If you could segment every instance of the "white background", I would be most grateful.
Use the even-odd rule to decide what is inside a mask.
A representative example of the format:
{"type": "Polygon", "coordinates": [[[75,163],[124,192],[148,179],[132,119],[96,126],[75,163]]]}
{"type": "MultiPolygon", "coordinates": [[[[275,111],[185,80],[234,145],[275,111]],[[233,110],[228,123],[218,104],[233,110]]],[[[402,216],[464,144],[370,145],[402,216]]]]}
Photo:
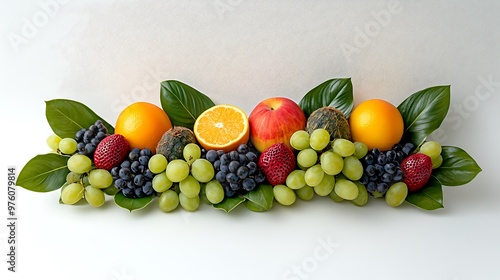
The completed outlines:
{"type": "MultiPolygon", "coordinates": [[[[348,203],[337,204],[327,198],[298,203],[288,208],[277,205],[270,212],[254,213],[241,207],[229,215],[205,205],[192,214],[179,209],[169,214],[160,212],[155,202],[145,210],[131,214],[108,201],[100,210],[85,206],[72,207],[58,204],[58,191],[41,195],[18,187],[17,200],[18,230],[17,273],[7,272],[7,220],[0,225],[1,279],[104,279],[108,280],[183,279],[433,279],[440,280],[499,279],[500,239],[500,190],[498,186],[500,98],[500,34],[498,30],[500,6],[498,1],[371,1],[275,1],[224,0],[192,1],[61,1],[48,5],[49,0],[35,1],[3,1],[0,5],[1,91],[2,182],[6,182],[7,166],[16,166],[19,172],[26,162],[36,154],[48,152],[44,141],[51,132],[44,115],[44,101],[56,98],[67,98],[83,102],[112,124],[123,107],[135,101],[148,101],[159,105],[159,82],[169,79],[180,80],[207,94],[217,103],[240,105],[248,114],[260,100],[275,96],[286,96],[298,102],[307,91],[331,77],[352,77],[356,104],[370,98],[383,98],[397,105],[413,92],[435,85],[451,85],[452,102],[449,114],[435,138],[444,144],[462,147],[474,157],[483,169],[477,178],[466,186],[444,189],[445,208],[434,212],[426,212],[406,204],[396,209],[390,208],[381,200],[372,200],[362,209],[348,203]]],[[[1,189],[0,217],[7,217],[6,189],[1,189]]]]}

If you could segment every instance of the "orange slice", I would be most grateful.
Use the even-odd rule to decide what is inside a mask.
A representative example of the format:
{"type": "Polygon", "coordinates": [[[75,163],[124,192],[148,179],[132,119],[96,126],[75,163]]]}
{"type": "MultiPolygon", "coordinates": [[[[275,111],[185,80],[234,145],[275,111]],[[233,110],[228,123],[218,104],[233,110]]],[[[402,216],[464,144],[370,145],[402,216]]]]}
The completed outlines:
{"type": "Polygon", "coordinates": [[[200,145],[207,150],[223,150],[226,152],[237,149],[240,144],[246,144],[249,139],[249,127],[248,118],[245,112],[240,108],[230,105],[217,105],[208,109],[198,116],[193,129],[195,135],[200,145]]]}

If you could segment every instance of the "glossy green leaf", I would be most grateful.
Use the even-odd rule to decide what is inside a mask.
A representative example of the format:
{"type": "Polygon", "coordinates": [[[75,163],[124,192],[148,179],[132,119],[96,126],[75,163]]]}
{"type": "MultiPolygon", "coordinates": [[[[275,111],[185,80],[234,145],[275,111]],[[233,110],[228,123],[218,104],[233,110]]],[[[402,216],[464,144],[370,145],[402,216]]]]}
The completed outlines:
{"type": "Polygon", "coordinates": [[[55,153],[38,155],[31,159],[23,168],[19,174],[16,184],[28,190],[38,192],[48,192],[56,190],[62,187],[66,181],[66,177],[69,172],[67,164],[69,157],[56,154],[55,153]]]}
{"type": "Polygon", "coordinates": [[[314,111],[319,108],[326,106],[334,107],[343,113],[348,119],[353,107],[353,88],[350,78],[338,78],[336,79],[331,79],[324,82],[311,90],[306,94],[304,96],[299,103],[299,105],[302,109],[307,117],[314,111]]]}
{"type": "MultiPolygon", "coordinates": [[[[247,200],[247,202],[251,202],[249,206],[253,206],[252,203],[258,206],[259,207],[254,207],[254,209],[260,209],[258,210],[265,211],[269,210],[272,208],[274,197],[273,191],[273,187],[268,184],[264,184],[259,186],[255,189],[245,194],[244,196],[247,200]]],[[[250,210],[254,210],[250,208],[249,208],[250,210]]]]}
{"type": "Polygon", "coordinates": [[[122,208],[129,210],[131,212],[135,210],[139,210],[144,208],[151,203],[153,199],[153,195],[140,198],[130,198],[126,197],[120,192],[114,196],[114,200],[115,204],[122,208]]]}
{"type": "Polygon", "coordinates": [[[161,105],[164,111],[166,112],[174,126],[183,126],[192,129],[197,118],[197,117],[207,109],[215,105],[213,101],[207,96],[195,89],[181,82],[173,80],[168,80],[161,83],[160,96],[161,105]]]}
{"type": "Polygon", "coordinates": [[[114,128],[102,118],[85,105],[76,101],[64,99],[55,99],[53,100],[46,101],[46,117],[48,122],[54,133],[63,138],[73,138],[76,132],[82,128],[87,128],[94,123],[98,119],[102,120],[107,129],[109,134],[114,134],[114,128]]]}
{"type": "Polygon", "coordinates": [[[450,104],[450,86],[436,86],[434,87],[428,88],[415,93],[404,100],[398,107],[404,121],[404,133],[403,137],[406,141],[410,141],[418,147],[425,141],[428,136],[440,126],[447,114],[450,104]]]}
{"type": "Polygon", "coordinates": [[[442,184],[435,177],[431,176],[431,177],[424,188],[417,192],[409,193],[406,199],[407,202],[415,206],[425,210],[435,210],[443,207],[443,199],[442,184]]]}
{"type": "Polygon", "coordinates": [[[226,198],[221,202],[217,204],[214,204],[213,207],[217,209],[220,209],[228,213],[235,209],[236,207],[245,201],[245,198],[238,196],[230,198],[226,198]]]}
{"type": "Polygon", "coordinates": [[[442,146],[442,152],[443,162],[441,166],[433,171],[433,175],[445,186],[457,186],[466,184],[473,180],[476,176],[482,170],[476,162],[467,152],[460,148],[451,146],[442,146]]]}
{"type": "Polygon", "coordinates": [[[108,187],[101,190],[106,194],[112,196],[116,195],[118,193],[118,189],[113,185],[112,185],[108,187]]]}

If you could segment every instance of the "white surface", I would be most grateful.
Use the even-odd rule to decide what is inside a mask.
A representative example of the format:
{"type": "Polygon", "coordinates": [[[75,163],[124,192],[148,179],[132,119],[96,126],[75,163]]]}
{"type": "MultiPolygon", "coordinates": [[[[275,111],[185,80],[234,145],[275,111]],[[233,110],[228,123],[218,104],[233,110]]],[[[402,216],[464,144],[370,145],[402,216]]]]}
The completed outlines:
{"type": "MultiPolygon", "coordinates": [[[[478,162],[484,170],[473,182],[463,187],[445,188],[445,209],[427,213],[408,205],[395,209],[373,200],[365,207],[334,203],[327,198],[298,203],[290,208],[277,206],[268,213],[253,213],[242,207],[229,215],[206,206],[193,214],[181,210],[165,215],[153,204],[146,210],[130,214],[109,202],[101,209],[58,205],[58,192],[39,194],[18,188],[18,273],[8,273],[5,260],[0,267],[1,279],[88,279],[141,280],[158,278],[179,279],[424,279],[451,280],[500,278],[497,262],[500,258],[500,191],[498,187],[500,98],[499,1],[408,1],[392,4],[387,1],[302,1],[266,1],[216,0],[208,1],[60,1],[56,10],[52,5],[48,17],[39,1],[4,1],[0,4],[1,32],[1,79],[2,181],[6,182],[6,167],[12,165],[20,170],[33,155],[46,152],[45,139],[51,132],[44,115],[44,100],[67,98],[81,101],[113,124],[124,105],[143,99],[159,105],[159,81],[176,78],[209,95],[215,102],[239,105],[248,112],[263,98],[281,95],[298,101],[306,92],[329,78],[352,77],[356,102],[377,97],[398,104],[411,93],[434,85],[451,84],[452,108],[438,138],[445,144],[464,147],[478,162]],[[356,48],[349,56],[342,51],[346,44],[356,48]],[[377,21],[375,15],[388,15],[389,4],[392,17],[377,21]],[[37,29],[28,30],[26,20],[38,23],[37,29]],[[481,80],[493,80],[487,88],[481,80]]],[[[7,227],[0,225],[0,259],[7,259],[7,227]]],[[[0,195],[2,217],[7,216],[5,190],[0,195]]]]}

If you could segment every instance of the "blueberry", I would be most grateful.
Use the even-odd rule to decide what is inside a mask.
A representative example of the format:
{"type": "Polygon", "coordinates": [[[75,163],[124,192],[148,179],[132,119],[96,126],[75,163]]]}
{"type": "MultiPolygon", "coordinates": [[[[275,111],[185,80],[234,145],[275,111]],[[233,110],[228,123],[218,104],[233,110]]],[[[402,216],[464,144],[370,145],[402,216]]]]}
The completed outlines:
{"type": "Polygon", "coordinates": [[[220,160],[215,160],[213,163],[214,168],[216,171],[220,170],[221,163],[220,160]]]}
{"type": "Polygon", "coordinates": [[[249,169],[245,166],[240,166],[237,170],[236,175],[237,173],[237,175],[240,179],[244,179],[247,178],[247,177],[249,173],[249,169]]]}
{"type": "Polygon", "coordinates": [[[82,142],[83,140],[83,136],[86,130],[87,129],[83,128],[82,129],[76,132],[75,136],[75,140],[78,142],[82,142]]]}
{"type": "Polygon", "coordinates": [[[126,197],[132,197],[134,192],[133,189],[127,188],[126,188],[122,190],[122,194],[126,197]]]}
{"type": "Polygon", "coordinates": [[[152,154],[150,149],[149,148],[145,148],[141,150],[140,149],[140,154],[141,156],[145,156],[150,157],[152,154]]]}
{"type": "Polygon", "coordinates": [[[142,190],[142,188],[135,188],[134,191],[135,196],[138,197],[142,197],[144,196],[142,190]]]}
{"type": "Polygon", "coordinates": [[[391,162],[395,160],[396,158],[396,152],[392,150],[390,150],[386,152],[386,154],[387,162],[391,162]]]}
{"type": "Polygon", "coordinates": [[[376,175],[372,176],[369,177],[369,181],[372,182],[377,182],[379,179],[379,177],[376,173],[376,175]]]}
{"type": "Polygon", "coordinates": [[[146,168],[144,172],[143,173],[146,178],[150,180],[152,180],[153,179],[155,175],[148,169],[150,168],[146,168]]]}
{"type": "Polygon", "coordinates": [[[217,154],[219,157],[225,154],[226,153],[222,150],[217,150],[217,154]]]}
{"type": "Polygon", "coordinates": [[[100,142],[100,141],[97,137],[93,137],[95,138],[92,138],[90,143],[93,145],[97,147],[97,146],[100,142]]]}
{"type": "Polygon", "coordinates": [[[91,139],[95,136],[92,131],[88,130],[84,132],[83,138],[83,142],[86,143],[90,143],[91,139]]]}
{"type": "Polygon", "coordinates": [[[120,168],[130,168],[131,166],[131,165],[130,161],[126,160],[122,162],[120,166],[122,167],[120,168]]]}
{"type": "Polygon", "coordinates": [[[145,176],[139,174],[135,176],[133,181],[136,186],[143,186],[144,182],[145,184],[145,178],[146,180],[145,176]]]}
{"type": "Polygon", "coordinates": [[[380,151],[378,148],[375,148],[371,150],[371,153],[374,157],[375,158],[379,156],[381,152],[380,151]]]}
{"type": "Polygon", "coordinates": [[[387,162],[387,158],[385,154],[381,153],[377,159],[377,162],[382,165],[385,165],[387,162]]]}
{"type": "Polygon", "coordinates": [[[122,179],[127,181],[131,179],[131,174],[130,169],[126,168],[121,168],[119,171],[119,177],[122,179]]]}
{"type": "Polygon", "coordinates": [[[393,176],[392,175],[388,173],[384,173],[382,176],[382,182],[388,183],[392,182],[393,178],[393,176]]]}
{"type": "Polygon", "coordinates": [[[400,162],[402,162],[405,158],[406,156],[403,151],[398,151],[397,153],[396,160],[400,162]]]}
{"type": "Polygon", "coordinates": [[[377,188],[377,184],[374,182],[368,182],[367,186],[366,187],[368,192],[374,192],[377,188]]]}
{"type": "Polygon", "coordinates": [[[388,183],[382,182],[377,185],[377,191],[383,194],[386,192],[389,187],[388,183]]]}
{"type": "Polygon", "coordinates": [[[249,169],[248,170],[249,174],[252,175],[254,174],[257,169],[257,163],[256,163],[252,161],[250,162],[245,166],[249,169]]]}
{"type": "Polygon", "coordinates": [[[220,183],[224,183],[226,180],[227,173],[223,171],[218,171],[216,174],[216,180],[220,182],[220,183]]]}
{"type": "Polygon", "coordinates": [[[261,171],[260,171],[255,175],[254,180],[257,182],[255,183],[260,183],[264,182],[266,178],[264,173],[261,171]]]}
{"type": "Polygon", "coordinates": [[[398,143],[399,144],[395,144],[392,149],[395,153],[396,152],[401,151],[403,147],[402,145],[398,143]]]}
{"type": "Polygon", "coordinates": [[[240,144],[237,149],[237,152],[241,154],[245,154],[249,152],[249,149],[247,145],[245,144],[240,144]]]}
{"type": "Polygon", "coordinates": [[[147,166],[149,161],[149,156],[145,155],[143,155],[139,157],[139,161],[142,166],[147,166]]]}
{"type": "Polygon", "coordinates": [[[213,163],[217,160],[218,156],[216,151],[214,150],[210,150],[206,153],[205,157],[209,162],[213,163]]]}
{"type": "Polygon", "coordinates": [[[249,151],[251,152],[247,152],[246,154],[246,158],[247,156],[248,161],[252,161],[252,162],[256,161],[257,157],[257,155],[253,152],[249,151]]]}
{"type": "Polygon", "coordinates": [[[375,168],[377,172],[378,177],[379,176],[382,176],[385,172],[385,170],[383,166],[379,164],[375,164],[375,168]]]}
{"type": "Polygon", "coordinates": [[[257,184],[254,179],[250,178],[245,178],[242,183],[242,186],[245,191],[250,191],[254,190],[257,184]]]}
{"type": "Polygon", "coordinates": [[[370,176],[374,176],[376,174],[377,170],[376,170],[374,165],[368,165],[365,170],[367,175],[370,176]]]}
{"type": "Polygon", "coordinates": [[[367,165],[370,165],[374,163],[374,159],[373,155],[369,154],[365,156],[364,160],[367,165]]]}
{"type": "Polygon", "coordinates": [[[230,187],[233,191],[237,191],[241,189],[241,188],[240,184],[236,182],[237,183],[230,183],[230,187]]]}
{"type": "Polygon", "coordinates": [[[239,154],[239,163],[243,165],[244,164],[249,161],[247,159],[247,158],[245,154],[239,154]]]}
{"type": "Polygon", "coordinates": [[[88,155],[90,155],[94,153],[96,148],[96,146],[90,143],[87,143],[85,146],[85,153],[88,155]]]}
{"type": "Polygon", "coordinates": [[[398,181],[402,180],[403,176],[403,172],[399,167],[396,171],[394,177],[393,175],[393,179],[394,181],[398,181]]]}
{"type": "Polygon", "coordinates": [[[101,131],[100,131],[96,134],[95,138],[96,138],[100,141],[101,141],[106,137],[106,133],[105,133],[101,131]]]}
{"type": "Polygon", "coordinates": [[[238,176],[233,173],[228,173],[226,176],[226,181],[230,183],[237,183],[239,180],[238,176]]]}
{"type": "Polygon", "coordinates": [[[80,152],[85,152],[85,146],[86,144],[82,142],[79,142],[77,145],[77,150],[80,152]]]}
{"type": "Polygon", "coordinates": [[[231,161],[228,166],[230,172],[235,173],[236,173],[239,167],[240,167],[240,163],[238,161],[234,160],[235,161],[231,161]]]}
{"type": "Polygon", "coordinates": [[[409,148],[405,146],[402,150],[402,151],[405,155],[409,155],[411,151],[411,148],[409,148]]]}
{"type": "Polygon", "coordinates": [[[122,179],[119,178],[115,180],[114,183],[115,188],[119,189],[119,190],[123,189],[126,185],[126,182],[122,179]]]}
{"type": "Polygon", "coordinates": [[[230,160],[230,158],[228,154],[222,154],[224,155],[220,156],[220,159],[221,165],[225,165],[229,164],[230,160]]]}
{"type": "Polygon", "coordinates": [[[239,160],[239,156],[238,152],[233,150],[233,152],[232,150],[229,154],[229,158],[230,156],[231,161],[237,161],[239,160]]]}
{"type": "Polygon", "coordinates": [[[364,185],[366,185],[369,181],[369,175],[365,173],[359,180],[359,184],[360,183],[364,185]]]}
{"type": "Polygon", "coordinates": [[[225,196],[228,197],[232,197],[236,194],[231,188],[229,185],[224,185],[225,196]]]}
{"type": "Polygon", "coordinates": [[[120,167],[116,166],[117,167],[113,167],[110,171],[110,172],[112,176],[112,177],[116,179],[119,175],[118,174],[120,167]]]}
{"type": "Polygon", "coordinates": [[[222,165],[221,163],[220,170],[220,171],[224,171],[224,172],[228,173],[229,171],[228,165],[222,165]]]}
{"type": "Polygon", "coordinates": [[[140,149],[136,148],[135,148],[131,150],[128,156],[131,161],[133,161],[138,160],[138,159],[140,155],[140,149]]]}
{"type": "Polygon", "coordinates": [[[144,194],[149,195],[153,194],[152,182],[151,181],[147,181],[142,187],[142,190],[144,194]]]}
{"type": "Polygon", "coordinates": [[[386,172],[390,174],[394,174],[396,171],[396,165],[395,165],[392,163],[388,163],[384,165],[384,168],[386,172]]]}
{"type": "Polygon", "coordinates": [[[136,174],[140,173],[139,170],[140,162],[137,160],[136,160],[132,162],[130,166],[131,171],[136,174]]]}

